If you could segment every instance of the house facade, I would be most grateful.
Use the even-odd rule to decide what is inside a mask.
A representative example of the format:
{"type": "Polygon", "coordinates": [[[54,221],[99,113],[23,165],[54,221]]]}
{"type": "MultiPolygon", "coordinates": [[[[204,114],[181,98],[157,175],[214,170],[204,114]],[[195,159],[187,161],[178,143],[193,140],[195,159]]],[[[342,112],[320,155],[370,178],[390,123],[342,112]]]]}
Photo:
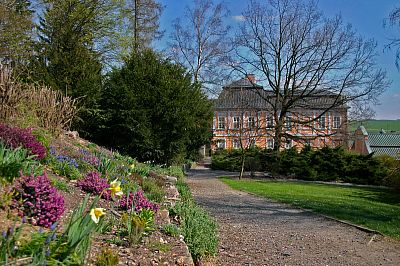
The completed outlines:
{"type": "MultiPolygon", "coordinates": [[[[253,75],[249,75],[224,87],[218,98],[214,100],[213,139],[212,150],[246,148],[253,145],[263,148],[275,148],[274,136],[280,110],[275,106],[279,104],[271,90],[267,90],[256,83],[253,75]]],[[[346,146],[347,140],[347,106],[342,105],[334,108],[329,108],[337,97],[333,94],[320,92],[300,100],[293,106],[283,119],[282,129],[284,134],[281,149],[296,147],[300,149],[307,144],[314,148],[319,148],[327,145],[334,147],[341,145],[346,146]]]]}

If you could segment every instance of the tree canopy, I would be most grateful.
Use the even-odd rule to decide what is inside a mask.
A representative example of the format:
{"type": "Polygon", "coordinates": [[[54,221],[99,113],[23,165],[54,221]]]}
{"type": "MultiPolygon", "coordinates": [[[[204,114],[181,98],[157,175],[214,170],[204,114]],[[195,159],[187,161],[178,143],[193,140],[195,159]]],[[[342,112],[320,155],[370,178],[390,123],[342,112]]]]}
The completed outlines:
{"type": "Polygon", "coordinates": [[[201,91],[198,83],[192,83],[191,76],[186,73],[185,69],[178,65],[163,59],[150,49],[138,53],[134,53],[122,68],[112,71],[103,93],[101,103],[104,109],[105,120],[96,136],[101,144],[112,147],[137,158],[142,161],[149,161],[170,164],[181,161],[186,157],[198,153],[198,148],[209,140],[209,132],[212,118],[211,103],[201,91]]]}

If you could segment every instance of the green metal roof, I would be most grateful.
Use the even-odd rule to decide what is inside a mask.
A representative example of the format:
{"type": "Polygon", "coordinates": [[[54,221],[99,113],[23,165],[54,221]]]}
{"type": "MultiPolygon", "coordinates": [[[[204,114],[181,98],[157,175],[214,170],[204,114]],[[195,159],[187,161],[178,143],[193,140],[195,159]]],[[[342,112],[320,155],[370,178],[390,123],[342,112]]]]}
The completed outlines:
{"type": "Polygon", "coordinates": [[[369,134],[368,138],[369,146],[372,152],[374,152],[374,155],[383,155],[385,154],[393,157],[398,158],[400,157],[400,134],[369,134]]]}
{"type": "Polygon", "coordinates": [[[400,134],[371,134],[370,132],[368,139],[371,147],[375,146],[394,147],[399,147],[400,149],[400,134]]]}

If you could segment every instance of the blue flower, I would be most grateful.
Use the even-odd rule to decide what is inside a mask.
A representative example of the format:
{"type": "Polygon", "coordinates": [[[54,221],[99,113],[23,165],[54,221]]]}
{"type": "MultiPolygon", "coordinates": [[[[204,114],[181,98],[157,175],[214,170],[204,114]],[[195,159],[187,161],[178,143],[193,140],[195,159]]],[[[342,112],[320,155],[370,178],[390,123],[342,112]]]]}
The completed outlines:
{"type": "Polygon", "coordinates": [[[56,222],[52,224],[50,228],[52,232],[53,231],[55,230],[57,226],[57,222],[56,222]]]}

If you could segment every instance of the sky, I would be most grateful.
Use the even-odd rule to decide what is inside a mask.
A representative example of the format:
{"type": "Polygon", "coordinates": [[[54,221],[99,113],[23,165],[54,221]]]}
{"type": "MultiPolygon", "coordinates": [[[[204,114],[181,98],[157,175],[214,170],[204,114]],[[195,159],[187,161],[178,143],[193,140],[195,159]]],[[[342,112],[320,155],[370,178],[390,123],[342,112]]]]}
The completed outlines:
{"type": "MultiPolygon", "coordinates": [[[[377,43],[377,50],[378,54],[377,61],[377,66],[387,71],[387,76],[391,83],[385,92],[379,98],[380,104],[373,107],[376,113],[375,119],[400,119],[400,72],[395,65],[395,50],[389,50],[385,48],[391,38],[397,37],[400,38],[400,27],[384,27],[384,20],[395,7],[400,7],[400,0],[319,0],[318,5],[320,9],[326,16],[331,17],[335,15],[341,15],[344,23],[350,23],[357,32],[366,39],[374,39],[377,43]]],[[[192,4],[193,0],[162,0],[160,1],[165,7],[161,20],[161,27],[165,32],[165,36],[162,42],[166,42],[170,34],[172,21],[176,18],[184,16],[185,7],[192,4]]],[[[235,23],[240,23],[240,16],[248,4],[248,0],[224,0],[230,10],[231,18],[228,20],[234,27],[235,23]]]]}

